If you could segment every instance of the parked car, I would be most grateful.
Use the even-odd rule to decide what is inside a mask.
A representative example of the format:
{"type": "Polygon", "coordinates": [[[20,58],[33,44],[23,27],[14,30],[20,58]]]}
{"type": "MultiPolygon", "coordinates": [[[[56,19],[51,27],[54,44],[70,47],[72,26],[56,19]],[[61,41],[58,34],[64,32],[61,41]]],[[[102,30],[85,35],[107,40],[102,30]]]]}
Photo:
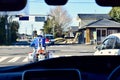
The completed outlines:
{"type": "Polygon", "coordinates": [[[120,55],[120,33],[114,33],[116,34],[112,34],[108,35],[102,43],[102,44],[97,46],[96,49],[97,47],[97,51],[93,54],[96,55],[120,55]]]}
{"type": "Polygon", "coordinates": [[[55,39],[54,41],[54,36],[51,34],[45,34],[46,42],[45,40],[46,45],[54,45],[55,39]]]}

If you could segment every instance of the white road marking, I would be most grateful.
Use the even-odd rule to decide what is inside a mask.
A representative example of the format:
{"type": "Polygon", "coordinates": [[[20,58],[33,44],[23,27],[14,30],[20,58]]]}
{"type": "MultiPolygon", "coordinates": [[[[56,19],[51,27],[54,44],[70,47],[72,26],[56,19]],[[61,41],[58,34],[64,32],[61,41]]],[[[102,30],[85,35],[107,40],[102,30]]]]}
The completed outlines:
{"type": "Polygon", "coordinates": [[[74,55],[52,55],[53,58],[59,57],[63,57],[72,56],[74,55]]]}
{"type": "Polygon", "coordinates": [[[70,47],[67,45],[56,45],[54,46],[47,46],[50,47],[70,47]]]}
{"type": "Polygon", "coordinates": [[[72,55],[65,55],[66,57],[69,56],[74,56],[72,55]]]}
{"type": "Polygon", "coordinates": [[[1,57],[0,59],[0,63],[1,62],[8,58],[9,57],[1,57]]]}
{"type": "Polygon", "coordinates": [[[52,55],[53,58],[58,57],[60,56],[58,55],[52,55]]]}
{"type": "Polygon", "coordinates": [[[0,46],[0,48],[28,48],[30,46],[19,46],[13,45],[15,46],[0,46]]]}
{"type": "Polygon", "coordinates": [[[21,62],[28,62],[28,57],[27,57],[21,62]]]}
{"type": "MultiPolygon", "coordinates": [[[[23,60],[20,61],[20,62],[28,62],[28,57],[27,56],[26,57],[20,56],[19,57],[15,56],[14,58],[13,56],[2,56],[2,57],[0,57],[0,62],[4,62],[4,60],[8,59],[8,58],[11,58],[7,61],[7,63],[14,63],[15,62],[17,62],[21,58],[23,58],[23,60]]],[[[54,53],[51,57],[51,58],[57,58],[57,57],[67,57],[67,56],[72,56],[72,55],[55,55],[54,53]]],[[[5,62],[6,62],[6,61],[5,62]]]]}
{"type": "Polygon", "coordinates": [[[14,57],[14,58],[8,61],[9,62],[15,62],[21,58],[22,57],[14,57]]]}
{"type": "Polygon", "coordinates": [[[77,50],[72,50],[68,49],[70,50],[60,50],[65,52],[70,51],[75,51],[77,50]]]}

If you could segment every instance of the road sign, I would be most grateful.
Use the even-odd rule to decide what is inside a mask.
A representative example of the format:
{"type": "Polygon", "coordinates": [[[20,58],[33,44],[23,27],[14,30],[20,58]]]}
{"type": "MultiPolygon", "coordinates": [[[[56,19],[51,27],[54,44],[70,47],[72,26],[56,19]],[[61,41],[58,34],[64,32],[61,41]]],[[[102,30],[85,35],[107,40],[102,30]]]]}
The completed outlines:
{"type": "Polygon", "coordinates": [[[21,16],[23,17],[19,17],[19,20],[29,20],[29,16],[21,16]]]}
{"type": "Polygon", "coordinates": [[[45,17],[35,17],[35,21],[38,22],[44,22],[45,21],[45,17]]]}

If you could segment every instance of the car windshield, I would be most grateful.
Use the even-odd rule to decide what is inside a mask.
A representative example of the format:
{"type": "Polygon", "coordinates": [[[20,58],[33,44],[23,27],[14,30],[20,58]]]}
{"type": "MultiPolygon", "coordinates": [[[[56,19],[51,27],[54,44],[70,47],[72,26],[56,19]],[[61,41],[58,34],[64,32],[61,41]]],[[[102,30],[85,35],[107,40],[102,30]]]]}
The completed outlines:
{"type": "Polygon", "coordinates": [[[114,48],[115,40],[114,38],[111,38],[107,39],[103,42],[102,49],[113,49],[114,48]]]}
{"type": "MultiPolygon", "coordinates": [[[[119,21],[120,15],[117,16],[117,10],[120,11],[120,7],[102,7],[96,4],[95,0],[68,0],[67,4],[62,6],[51,6],[46,4],[44,0],[28,0],[26,6],[23,10],[19,11],[11,12],[13,11],[5,11],[7,12],[1,11],[0,14],[0,44],[0,66],[2,66],[17,65],[31,63],[29,62],[33,61],[33,56],[30,55],[35,52],[33,50],[37,48],[34,44],[30,44],[41,34],[41,38],[40,42],[43,45],[38,46],[40,47],[42,46],[40,52],[49,52],[52,54],[47,58],[54,58],[72,56],[83,56],[92,55],[92,57],[97,50],[98,49],[95,49],[96,46],[101,44],[104,39],[109,35],[115,33],[119,33],[120,31],[120,25],[119,21]],[[54,39],[49,42],[46,40],[42,39],[43,38],[54,39]],[[49,37],[49,35],[45,37],[46,33],[47,34],[53,35],[49,37]],[[116,10],[116,14],[114,14],[115,9],[116,10]],[[50,44],[48,45],[45,44],[50,44]]],[[[42,58],[37,60],[43,60],[46,58],[42,55],[41,56],[42,58]]],[[[107,42],[109,43],[114,44],[111,42],[107,42]]]]}

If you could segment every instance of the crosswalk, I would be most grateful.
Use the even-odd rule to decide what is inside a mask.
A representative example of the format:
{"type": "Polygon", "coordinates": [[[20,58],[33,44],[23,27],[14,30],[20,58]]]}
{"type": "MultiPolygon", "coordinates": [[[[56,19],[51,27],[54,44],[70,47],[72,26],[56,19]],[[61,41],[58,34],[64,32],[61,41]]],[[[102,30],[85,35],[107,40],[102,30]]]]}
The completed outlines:
{"type": "Polygon", "coordinates": [[[28,62],[28,57],[26,56],[18,56],[20,57],[16,56],[4,56],[0,57],[0,63],[13,63],[17,62],[26,63],[28,62]]]}
{"type": "MultiPolygon", "coordinates": [[[[3,56],[1,57],[0,58],[0,64],[7,63],[28,63],[29,61],[28,62],[28,57],[26,56],[3,56]]],[[[54,55],[53,57],[60,57],[58,55],[54,55]]]]}
{"type": "MultiPolygon", "coordinates": [[[[0,64],[7,63],[28,63],[29,61],[28,60],[28,56],[0,56],[0,64]]],[[[63,57],[63,55],[53,55],[52,58],[61,57],[63,57]]],[[[72,56],[70,55],[64,55],[64,57],[67,56],[72,56]]]]}

